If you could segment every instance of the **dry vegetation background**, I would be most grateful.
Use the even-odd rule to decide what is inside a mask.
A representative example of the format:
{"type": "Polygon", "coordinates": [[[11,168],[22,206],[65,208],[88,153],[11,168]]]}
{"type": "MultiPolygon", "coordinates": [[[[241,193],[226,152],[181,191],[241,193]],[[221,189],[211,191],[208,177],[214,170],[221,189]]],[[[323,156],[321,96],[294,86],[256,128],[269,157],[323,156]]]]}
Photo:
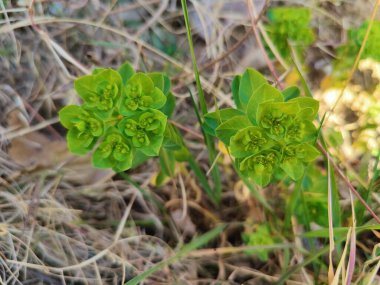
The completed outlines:
{"type": "MultiPolygon", "coordinates": [[[[198,163],[207,172],[207,153],[191,103],[187,87],[196,92],[180,1],[168,0],[105,1],[97,0],[54,1],[0,0],[0,248],[0,279],[2,284],[121,284],[174,254],[184,244],[222,222],[228,225],[222,234],[204,249],[195,250],[180,260],[154,273],[144,284],[275,284],[286,269],[305,260],[302,239],[281,237],[267,262],[260,261],[254,254],[246,254],[241,232],[260,224],[273,222],[234,174],[229,158],[221,152],[220,161],[224,187],[220,209],[212,205],[185,164],[178,164],[176,177],[160,188],[153,184],[159,166],[155,159],[128,173],[135,183],[131,183],[109,170],[92,169],[89,156],[79,157],[71,155],[67,150],[64,130],[58,122],[57,111],[65,105],[79,102],[72,85],[74,78],[87,73],[96,66],[117,67],[128,59],[136,69],[149,71],[162,70],[171,77],[177,105],[173,119],[180,128],[198,163]]],[[[220,108],[232,105],[230,86],[232,77],[250,67],[262,70],[269,80],[273,79],[253,36],[251,22],[245,0],[188,1],[197,57],[206,94],[211,110],[216,102],[220,108]]],[[[342,147],[330,150],[339,160],[344,169],[359,182],[365,184],[372,154],[379,148],[379,128],[361,131],[368,120],[368,109],[380,102],[380,91],[373,92],[380,77],[380,67],[364,60],[340,103],[326,125],[326,129],[341,132],[343,139],[342,147]]],[[[339,94],[328,79],[335,47],[345,40],[344,31],[351,26],[356,26],[369,17],[376,1],[311,1],[275,1],[253,0],[257,15],[269,5],[303,5],[313,10],[313,23],[318,39],[308,50],[305,58],[310,82],[317,98],[321,100],[321,113],[329,108],[339,94]]],[[[358,267],[362,268],[378,241],[379,233],[375,231],[358,238],[358,267]]],[[[278,217],[283,217],[285,194],[275,187],[269,187],[263,193],[277,211],[278,217]]],[[[313,284],[313,267],[301,267],[288,278],[287,284],[313,284]]],[[[339,182],[342,207],[350,207],[349,193],[346,186],[339,182]]],[[[290,66],[281,76],[285,85],[297,83],[290,66]]],[[[379,214],[380,196],[374,192],[372,208],[379,214]]],[[[319,278],[322,285],[327,283],[327,271],[323,268],[319,278]]],[[[294,234],[304,231],[294,220],[294,234]]],[[[261,22],[258,30],[264,30],[261,22]]],[[[379,124],[379,116],[373,120],[379,124]]]]}

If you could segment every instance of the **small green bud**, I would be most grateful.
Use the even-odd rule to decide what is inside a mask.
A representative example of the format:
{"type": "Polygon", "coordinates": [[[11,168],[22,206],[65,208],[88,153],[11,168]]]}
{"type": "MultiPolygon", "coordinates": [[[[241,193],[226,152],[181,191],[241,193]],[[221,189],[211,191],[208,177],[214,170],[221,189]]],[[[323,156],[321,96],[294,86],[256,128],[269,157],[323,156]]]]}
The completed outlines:
{"type": "Polygon", "coordinates": [[[115,129],[111,129],[109,133],[106,136],[104,140],[96,150],[93,156],[93,162],[94,166],[101,168],[105,168],[112,167],[116,171],[122,171],[127,169],[131,167],[133,155],[132,150],[126,139],[115,129]]]}
{"type": "Polygon", "coordinates": [[[150,142],[150,141],[147,135],[144,131],[140,130],[141,131],[138,131],[136,135],[133,136],[132,141],[133,145],[138,148],[144,146],[148,146],[150,142]]]}
{"type": "Polygon", "coordinates": [[[122,131],[123,132],[128,136],[132,136],[136,135],[136,134],[138,130],[138,124],[135,120],[131,119],[124,119],[119,123],[119,127],[122,131]]]}
{"type": "Polygon", "coordinates": [[[159,119],[155,116],[155,114],[151,112],[146,112],[142,114],[139,119],[139,126],[143,129],[147,130],[148,131],[152,131],[160,127],[160,123],[159,119]]]}
{"type": "Polygon", "coordinates": [[[130,152],[130,149],[128,145],[124,143],[117,143],[114,147],[113,152],[113,156],[116,160],[121,161],[125,160],[126,159],[126,155],[130,152]]]}
{"type": "Polygon", "coordinates": [[[239,158],[248,156],[257,153],[262,150],[269,148],[273,146],[273,141],[266,137],[261,128],[255,126],[251,126],[238,131],[231,139],[230,144],[231,154],[235,157],[239,158]]]}

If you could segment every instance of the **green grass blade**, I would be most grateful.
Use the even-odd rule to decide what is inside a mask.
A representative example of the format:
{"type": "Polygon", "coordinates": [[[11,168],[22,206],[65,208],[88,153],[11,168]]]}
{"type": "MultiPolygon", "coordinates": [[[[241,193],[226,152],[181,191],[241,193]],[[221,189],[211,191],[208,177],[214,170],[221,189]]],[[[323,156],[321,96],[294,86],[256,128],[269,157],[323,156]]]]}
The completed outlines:
{"type": "Polygon", "coordinates": [[[300,77],[302,86],[303,86],[305,92],[305,96],[313,98],[311,90],[303,73],[301,64],[299,60],[296,52],[293,46],[291,45],[289,45],[291,52],[292,55],[291,58],[293,62],[297,72],[300,77]]]}
{"type": "Polygon", "coordinates": [[[118,175],[119,175],[128,182],[141,192],[144,198],[148,200],[159,209],[161,213],[165,213],[166,212],[166,208],[153,196],[144,189],[138,185],[138,183],[133,180],[130,176],[123,172],[118,173],[118,175]]]}
{"type": "Polygon", "coordinates": [[[206,176],[195,160],[193,156],[190,156],[190,158],[188,160],[189,165],[192,171],[193,171],[199,182],[205,191],[206,193],[213,202],[213,203],[217,205],[218,203],[218,201],[215,196],[213,191],[208,182],[208,180],[206,176]]]}
{"type": "Polygon", "coordinates": [[[125,285],[138,285],[151,275],[165,267],[177,261],[188,254],[192,251],[206,244],[210,241],[217,237],[223,230],[225,226],[224,225],[220,225],[208,232],[199,237],[195,238],[194,240],[187,244],[183,246],[178,250],[176,254],[169,258],[158,263],[152,267],[141,274],[128,281],[125,285]]]}
{"type": "MultiPolygon", "coordinates": [[[[378,185],[378,181],[376,184],[380,176],[380,169],[378,168],[380,157],[380,151],[379,149],[373,168],[373,176],[368,187],[363,195],[364,196],[363,198],[368,205],[368,203],[372,192],[376,191],[376,190],[380,185],[378,185]]],[[[358,204],[357,209],[357,224],[360,225],[362,224],[364,218],[365,208],[362,204],[358,204]]]]}
{"type": "Polygon", "coordinates": [[[188,10],[186,0],[181,0],[181,3],[183,11],[186,28],[188,42],[190,50],[193,67],[196,83],[198,94],[202,115],[203,117],[207,112],[207,107],[205,98],[202,86],[201,84],[199,72],[196,60],[193,43],[192,38],[191,30],[190,26],[188,10]]]}
{"type": "MultiPolygon", "coordinates": [[[[201,115],[198,110],[194,97],[190,89],[189,91],[190,97],[192,101],[193,107],[199,123],[201,127],[202,134],[208,150],[209,156],[209,161],[210,165],[214,165],[214,159],[215,161],[217,155],[212,137],[204,131],[203,126],[203,121],[201,115]]],[[[222,188],[220,174],[219,170],[217,167],[213,167],[211,171],[212,179],[213,177],[214,185],[215,187],[213,192],[212,193],[208,193],[208,189],[206,187],[205,190],[206,192],[216,205],[218,205],[220,201],[220,199],[222,188]]],[[[207,181],[207,185],[209,185],[208,183],[207,181]]]]}
{"type": "MultiPolygon", "coordinates": [[[[320,229],[308,232],[307,232],[301,235],[304,237],[315,238],[328,238],[329,234],[329,229],[327,228],[322,228],[324,229],[320,229]]],[[[357,235],[363,232],[363,231],[376,230],[380,230],[380,225],[378,224],[370,224],[372,225],[368,225],[360,226],[356,227],[356,233],[357,235]]],[[[347,234],[349,227],[334,227],[333,232],[334,230],[334,234],[337,239],[344,238],[347,234]]]]}

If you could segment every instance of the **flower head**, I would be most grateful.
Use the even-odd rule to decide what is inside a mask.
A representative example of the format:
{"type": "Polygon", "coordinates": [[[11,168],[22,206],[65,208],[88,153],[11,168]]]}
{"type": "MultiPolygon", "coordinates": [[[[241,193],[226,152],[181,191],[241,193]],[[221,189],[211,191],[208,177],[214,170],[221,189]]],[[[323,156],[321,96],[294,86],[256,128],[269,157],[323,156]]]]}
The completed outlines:
{"type": "Polygon", "coordinates": [[[125,95],[123,99],[120,103],[120,110],[121,114],[128,116],[136,113],[136,111],[142,110],[146,110],[150,108],[157,109],[161,108],[166,102],[166,98],[162,91],[159,88],[155,87],[154,83],[150,77],[142,73],[136,73],[128,80],[124,89],[124,93],[125,95]]]}

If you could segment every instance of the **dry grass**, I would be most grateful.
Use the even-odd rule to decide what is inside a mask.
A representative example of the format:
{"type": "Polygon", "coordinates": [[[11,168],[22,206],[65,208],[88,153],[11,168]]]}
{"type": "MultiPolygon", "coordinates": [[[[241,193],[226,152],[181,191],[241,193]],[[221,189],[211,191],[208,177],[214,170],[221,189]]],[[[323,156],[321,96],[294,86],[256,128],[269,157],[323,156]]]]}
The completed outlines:
{"type": "MultiPolygon", "coordinates": [[[[4,1],[0,0],[0,71],[0,284],[121,284],[160,261],[172,256],[180,246],[222,222],[228,225],[222,235],[205,249],[200,249],[148,278],[145,284],[250,284],[276,283],[287,267],[304,262],[307,247],[298,236],[305,230],[293,220],[294,239],[283,236],[273,249],[269,262],[261,262],[257,257],[245,253],[248,249],[242,242],[241,233],[256,224],[275,222],[252,197],[233,172],[227,155],[220,155],[224,189],[221,208],[215,208],[205,196],[192,173],[183,165],[178,165],[176,177],[162,187],[155,187],[152,182],[159,169],[155,159],[129,173],[140,189],[110,171],[93,169],[88,156],[78,158],[67,152],[64,129],[57,122],[57,112],[61,107],[78,101],[72,86],[73,79],[92,70],[95,66],[116,67],[127,60],[140,70],[164,70],[172,79],[177,105],[173,119],[180,128],[201,167],[207,172],[207,151],[199,138],[200,130],[190,102],[186,85],[195,93],[193,75],[181,10],[177,1],[162,0],[108,1],[4,1]],[[175,53],[165,53],[152,38],[158,36],[177,48],[175,53]]],[[[274,82],[251,31],[251,19],[244,0],[234,1],[192,1],[190,17],[194,27],[196,52],[201,72],[201,78],[211,109],[215,100],[219,107],[232,105],[230,86],[232,76],[251,66],[262,70],[274,82]]],[[[372,235],[366,234],[372,238],[358,240],[360,255],[356,263],[367,270],[362,277],[380,283],[376,274],[370,275],[370,264],[380,264],[375,251],[373,257],[366,259],[365,254],[370,255],[378,240],[372,235]]],[[[328,4],[314,9],[321,19],[329,19],[333,28],[342,30],[341,26],[332,23],[343,13],[348,20],[367,17],[356,10],[351,11],[348,4],[330,10],[328,4]]],[[[275,207],[279,220],[284,217],[286,194],[270,186],[264,193],[275,207]]],[[[288,279],[287,284],[313,284],[313,268],[305,265],[288,279]]],[[[345,149],[332,151],[350,173],[358,173],[356,165],[361,156],[351,158],[345,149]]],[[[309,58],[326,58],[325,49],[317,46],[310,51],[309,58]]],[[[327,127],[348,128],[333,116],[327,127]]],[[[342,194],[342,206],[350,207],[348,194],[342,194]]],[[[253,1],[258,15],[265,1],[253,1]]],[[[344,129],[348,132],[344,142],[352,147],[350,129],[344,129]]],[[[327,282],[327,268],[322,268],[321,283],[327,282]]],[[[284,73],[279,77],[284,79],[292,70],[278,67],[284,73]]],[[[316,79],[312,86],[317,89],[320,82],[316,79]]],[[[327,98],[325,93],[321,94],[322,103],[327,98]]],[[[305,1],[305,5],[312,6],[313,1],[305,1]]],[[[369,5],[370,1],[360,1],[362,5],[369,5]]],[[[343,114],[338,105],[336,114],[343,114]]],[[[348,102],[343,95],[343,105],[348,102]]],[[[377,201],[375,211],[379,214],[377,201]]]]}

